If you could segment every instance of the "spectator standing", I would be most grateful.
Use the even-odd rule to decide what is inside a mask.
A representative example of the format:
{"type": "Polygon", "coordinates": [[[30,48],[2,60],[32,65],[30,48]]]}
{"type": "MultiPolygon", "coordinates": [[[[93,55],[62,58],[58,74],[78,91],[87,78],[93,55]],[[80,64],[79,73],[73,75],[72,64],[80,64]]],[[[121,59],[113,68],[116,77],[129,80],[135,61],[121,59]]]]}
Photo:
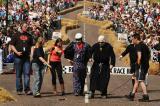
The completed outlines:
{"type": "Polygon", "coordinates": [[[61,91],[60,95],[62,96],[66,93],[65,92],[64,82],[62,74],[63,69],[62,71],[61,57],[64,52],[62,46],[62,39],[58,38],[55,43],[55,47],[54,45],[52,52],[51,50],[50,60],[50,64],[52,68],[51,67],[52,82],[53,88],[53,92],[56,96],[57,94],[56,79],[56,73],[57,73],[59,81],[61,87],[61,91]]]}
{"type": "Polygon", "coordinates": [[[17,33],[18,34],[13,36],[15,37],[12,38],[10,45],[11,43],[11,50],[15,53],[15,57],[14,64],[16,72],[16,90],[18,95],[22,94],[23,88],[22,73],[24,76],[24,91],[26,95],[30,95],[31,94],[30,87],[30,57],[29,59],[32,43],[33,42],[32,39],[31,35],[27,32],[28,27],[27,27],[28,25],[24,23],[22,26],[21,32],[17,33]]]}
{"type": "Polygon", "coordinates": [[[33,90],[33,96],[35,97],[39,97],[41,96],[40,92],[43,80],[44,73],[45,69],[45,66],[48,66],[50,69],[51,67],[44,58],[45,56],[43,46],[44,42],[44,38],[40,37],[39,36],[35,45],[31,50],[31,53],[33,53],[32,60],[32,69],[34,74],[32,75],[34,75],[33,90]]]}

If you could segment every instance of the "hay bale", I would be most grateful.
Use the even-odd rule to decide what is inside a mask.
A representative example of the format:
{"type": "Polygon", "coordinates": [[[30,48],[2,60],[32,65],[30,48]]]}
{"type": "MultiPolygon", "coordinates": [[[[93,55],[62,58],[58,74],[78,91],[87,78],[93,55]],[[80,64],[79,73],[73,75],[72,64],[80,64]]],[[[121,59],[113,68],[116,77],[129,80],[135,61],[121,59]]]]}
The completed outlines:
{"type": "Polygon", "coordinates": [[[75,6],[61,11],[59,12],[58,13],[62,15],[66,14],[73,11],[83,8],[83,5],[81,4],[79,4],[75,6]]]}
{"type": "Polygon", "coordinates": [[[103,4],[96,2],[84,1],[86,2],[83,1],[79,3],[82,5],[89,6],[103,6],[103,4]]]}
{"type": "Polygon", "coordinates": [[[62,38],[63,42],[65,45],[69,43],[70,41],[67,34],[67,31],[73,29],[79,28],[78,24],[78,20],[73,20],[65,18],[62,20],[62,25],[63,25],[60,31],[62,35],[62,38]]]}
{"type": "Polygon", "coordinates": [[[149,74],[155,75],[159,73],[160,71],[158,68],[159,68],[159,64],[151,61],[150,62],[149,74]]]}
{"type": "Polygon", "coordinates": [[[61,22],[62,24],[62,26],[75,24],[78,24],[78,20],[74,20],[66,18],[63,18],[61,22]]]}
{"type": "Polygon", "coordinates": [[[110,21],[106,20],[102,21],[97,21],[99,20],[92,19],[88,17],[81,15],[81,13],[77,14],[77,19],[82,22],[92,25],[94,25],[100,27],[102,28],[100,29],[107,29],[111,26],[112,26],[113,23],[110,21]]]}
{"type": "Polygon", "coordinates": [[[46,50],[47,51],[51,49],[55,43],[55,41],[54,40],[50,40],[48,41],[44,44],[45,51],[46,50]]]}
{"type": "Polygon", "coordinates": [[[62,35],[62,38],[63,42],[67,42],[69,39],[67,33],[66,26],[64,26],[60,29],[62,30],[60,31],[62,35]]]}
{"type": "Polygon", "coordinates": [[[10,101],[16,101],[16,99],[8,92],[4,89],[0,87],[0,103],[10,101]]]}

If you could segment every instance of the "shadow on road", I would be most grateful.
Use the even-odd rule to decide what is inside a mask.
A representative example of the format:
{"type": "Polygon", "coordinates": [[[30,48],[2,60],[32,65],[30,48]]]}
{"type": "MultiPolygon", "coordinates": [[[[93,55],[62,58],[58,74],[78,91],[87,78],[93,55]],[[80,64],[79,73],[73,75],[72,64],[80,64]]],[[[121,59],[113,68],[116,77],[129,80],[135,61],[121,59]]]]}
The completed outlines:
{"type": "Polygon", "coordinates": [[[160,94],[160,89],[156,89],[158,90],[148,90],[149,93],[158,93],[159,92],[160,94]]]}
{"type": "Polygon", "coordinates": [[[125,98],[125,96],[108,96],[107,99],[118,98],[125,98]]]}
{"type": "Polygon", "coordinates": [[[40,94],[53,94],[53,92],[43,92],[40,94]]]}
{"type": "MultiPolygon", "coordinates": [[[[40,97],[48,97],[57,96],[61,96],[59,95],[60,93],[59,91],[56,96],[55,94],[54,96],[53,92],[42,92],[41,94],[43,95],[40,97]]],[[[69,93],[65,93],[64,97],[65,96],[72,95],[74,93],[70,92],[69,93]]]]}
{"type": "MultiPolygon", "coordinates": [[[[107,96],[107,99],[111,99],[122,98],[127,98],[124,96],[107,96]]],[[[94,99],[99,99],[103,97],[100,96],[96,96],[98,97],[94,97],[94,99]]]]}
{"type": "Polygon", "coordinates": [[[65,93],[65,95],[73,95],[73,92],[69,92],[71,93],[65,93]]]}
{"type": "Polygon", "coordinates": [[[156,99],[155,100],[151,100],[148,102],[160,102],[160,99],[156,99]]]}

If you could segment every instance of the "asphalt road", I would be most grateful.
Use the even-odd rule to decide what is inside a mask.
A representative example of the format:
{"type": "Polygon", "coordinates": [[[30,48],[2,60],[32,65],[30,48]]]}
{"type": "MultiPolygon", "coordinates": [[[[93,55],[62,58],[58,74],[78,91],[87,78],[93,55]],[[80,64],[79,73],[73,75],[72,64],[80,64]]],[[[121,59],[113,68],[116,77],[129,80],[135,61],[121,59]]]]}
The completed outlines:
{"type": "MultiPolygon", "coordinates": [[[[81,96],[77,97],[72,94],[73,91],[72,86],[72,74],[64,74],[64,78],[66,91],[66,95],[64,96],[54,96],[52,93],[51,77],[50,73],[46,73],[44,77],[44,81],[42,87],[41,94],[42,92],[42,97],[40,98],[33,98],[32,96],[20,95],[16,95],[15,84],[15,74],[4,75],[0,75],[0,86],[1,86],[8,90],[17,100],[18,101],[9,102],[1,104],[0,105],[1,106],[86,106],[84,105],[91,106],[107,106],[105,105],[114,106],[159,106],[160,104],[160,89],[159,84],[160,86],[160,80],[159,76],[149,76],[149,82],[148,89],[150,98],[150,102],[146,103],[138,102],[138,99],[140,99],[142,94],[140,88],[138,93],[136,96],[135,101],[129,101],[123,96],[127,94],[128,94],[131,88],[131,83],[130,76],[111,76],[110,82],[109,85],[109,94],[107,99],[102,99],[99,92],[96,92],[95,98],[88,101],[90,102],[86,104],[85,102],[85,98],[81,96]]],[[[31,76],[31,85],[32,87],[33,77],[33,76],[31,76]]],[[[60,93],[59,85],[58,83],[58,90],[60,93]]],[[[87,78],[89,81],[89,76],[87,78]]],[[[90,84],[88,83],[87,83],[88,85],[90,84]]]]}

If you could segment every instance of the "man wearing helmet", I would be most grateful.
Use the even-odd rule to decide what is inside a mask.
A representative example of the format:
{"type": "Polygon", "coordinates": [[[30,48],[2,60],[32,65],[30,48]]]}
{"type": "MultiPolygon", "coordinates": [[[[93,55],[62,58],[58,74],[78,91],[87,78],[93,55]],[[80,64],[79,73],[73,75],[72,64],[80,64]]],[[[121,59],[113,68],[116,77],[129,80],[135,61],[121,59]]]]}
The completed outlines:
{"type": "Polygon", "coordinates": [[[86,72],[87,66],[87,64],[90,57],[90,48],[91,48],[89,44],[83,41],[83,35],[81,33],[77,33],[75,36],[75,42],[71,42],[66,48],[64,52],[64,57],[68,59],[68,60],[71,64],[72,66],[73,64],[73,81],[74,95],[77,96],[83,96],[84,91],[84,87],[86,75],[87,71],[86,72]]]}

